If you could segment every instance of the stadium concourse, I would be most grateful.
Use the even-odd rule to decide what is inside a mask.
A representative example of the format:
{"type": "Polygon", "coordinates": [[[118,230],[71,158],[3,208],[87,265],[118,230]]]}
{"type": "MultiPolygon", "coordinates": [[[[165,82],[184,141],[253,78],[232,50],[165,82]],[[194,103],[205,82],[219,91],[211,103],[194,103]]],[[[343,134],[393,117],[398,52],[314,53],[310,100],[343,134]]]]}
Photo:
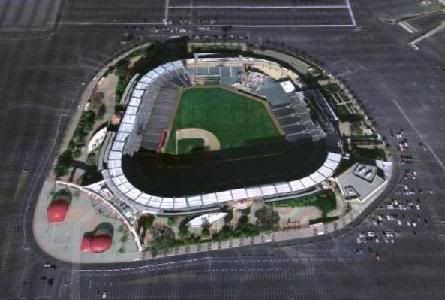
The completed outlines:
{"type": "Polygon", "coordinates": [[[142,129],[150,121],[145,118],[155,118],[152,114],[155,101],[165,85],[177,89],[191,85],[192,83],[185,67],[183,61],[173,61],[160,66],[152,70],[140,78],[137,82],[133,81],[124,100],[127,107],[118,130],[113,139],[105,148],[109,151],[105,154],[102,172],[108,189],[130,206],[154,213],[189,211],[206,208],[219,207],[222,203],[250,198],[263,197],[276,197],[301,193],[310,190],[333,175],[341,160],[341,153],[328,152],[322,164],[305,177],[292,180],[242,188],[230,189],[192,195],[176,197],[162,197],[148,193],[136,187],[127,177],[123,170],[123,156],[133,156],[134,152],[140,147],[143,137],[142,129]],[[133,141],[130,146],[129,140],[133,141]]]}

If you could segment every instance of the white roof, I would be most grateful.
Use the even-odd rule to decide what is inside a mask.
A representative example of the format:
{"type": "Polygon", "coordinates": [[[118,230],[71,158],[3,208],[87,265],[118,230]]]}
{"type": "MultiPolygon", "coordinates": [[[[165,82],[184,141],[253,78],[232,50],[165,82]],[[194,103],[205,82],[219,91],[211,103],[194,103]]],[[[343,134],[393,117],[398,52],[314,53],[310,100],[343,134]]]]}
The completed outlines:
{"type": "Polygon", "coordinates": [[[122,164],[121,160],[108,160],[107,164],[108,168],[112,169],[113,168],[119,168],[123,165],[122,164]]]}
{"type": "Polygon", "coordinates": [[[125,113],[127,115],[136,115],[137,111],[137,106],[128,106],[125,113]]]}
{"type": "Polygon", "coordinates": [[[187,202],[188,200],[189,205],[194,206],[202,205],[202,200],[200,195],[195,196],[187,197],[187,202]]]}
{"type": "Polygon", "coordinates": [[[122,123],[119,128],[119,132],[127,133],[131,133],[133,130],[134,125],[132,124],[122,123]]]}
{"type": "Polygon", "coordinates": [[[135,87],[135,89],[141,90],[145,90],[147,88],[148,84],[141,82],[139,82],[135,87]]]}
{"type": "Polygon", "coordinates": [[[262,194],[266,196],[275,194],[276,192],[275,186],[273,185],[267,185],[265,186],[261,186],[261,188],[262,194]]]}
{"type": "Polygon", "coordinates": [[[166,63],[168,64],[164,65],[165,67],[168,71],[172,71],[176,69],[175,65],[172,63],[166,63]]]}
{"type": "Polygon", "coordinates": [[[126,182],[127,182],[127,180],[125,176],[123,175],[120,176],[112,178],[112,180],[116,185],[117,186],[122,184],[126,182]]]}
{"type": "Polygon", "coordinates": [[[127,182],[119,186],[119,190],[124,193],[125,193],[132,189],[133,187],[133,185],[131,183],[127,182]]]}
{"type": "Polygon", "coordinates": [[[183,208],[187,207],[186,199],[182,197],[178,197],[180,198],[175,198],[174,205],[175,210],[177,208],[183,208]]]}
{"type": "Polygon", "coordinates": [[[148,204],[149,205],[153,207],[159,208],[160,205],[162,201],[162,198],[155,196],[151,196],[151,198],[148,204]]]}
{"type": "Polygon", "coordinates": [[[317,172],[314,172],[314,173],[310,175],[310,177],[314,182],[318,184],[319,183],[320,183],[326,179],[326,177],[317,172]]]}
{"type": "Polygon", "coordinates": [[[156,68],[153,70],[153,71],[160,75],[164,74],[166,71],[165,69],[160,66],[156,68]]]}
{"type": "Polygon", "coordinates": [[[129,134],[127,133],[118,132],[115,139],[117,141],[125,141],[126,137],[127,138],[129,134]]]}
{"type": "Polygon", "coordinates": [[[248,198],[248,196],[246,190],[247,189],[235,189],[231,190],[231,191],[234,200],[238,200],[248,198]]]}
{"type": "Polygon", "coordinates": [[[124,174],[123,173],[123,172],[121,168],[111,168],[113,169],[109,169],[109,172],[112,177],[116,177],[124,174]]]}
{"type": "Polygon", "coordinates": [[[290,80],[282,82],[280,84],[283,89],[286,93],[290,93],[294,91],[295,90],[295,86],[293,84],[290,80]]]}
{"type": "Polygon", "coordinates": [[[300,180],[296,180],[289,182],[289,183],[291,187],[292,191],[297,192],[295,191],[300,191],[304,189],[304,187],[300,180]]]}
{"type": "Polygon", "coordinates": [[[216,195],[219,203],[220,202],[224,202],[228,201],[233,200],[232,195],[230,191],[225,191],[221,192],[217,192],[216,195]]]}
{"type": "Polygon", "coordinates": [[[134,124],[136,119],[136,116],[134,115],[129,114],[125,114],[124,118],[122,120],[123,123],[134,124]]]}
{"type": "Polygon", "coordinates": [[[342,157],[342,155],[337,153],[333,153],[329,152],[327,158],[328,159],[336,162],[340,162],[342,157]]]}
{"type": "Polygon", "coordinates": [[[182,68],[183,67],[183,63],[179,60],[171,63],[173,64],[173,65],[178,68],[182,68]]]}
{"type": "Polygon", "coordinates": [[[220,212],[218,213],[212,213],[206,214],[196,217],[190,221],[189,222],[190,227],[195,227],[193,228],[200,227],[205,223],[212,224],[217,221],[222,219],[228,214],[226,213],[220,212]]]}
{"type": "Polygon", "coordinates": [[[291,189],[288,183],[278,183],[280,184],[275,184],[276,190],[277,188],[278,193],[286,193],[291,192],[291,189]]]}
{"type": "Polygon", "coordinates": [[[110,160],[117,159],[119,159],[119,161],[122,157],[122,153],[120,152],[114,151],[110,151],[109,154],[109,156],[108,156],[110,160]]]}
{"type": "Polygon", "coordinates": [[[132,94],[132,97],[142,97],[144,93],[144,91],[140,90],[134,90],[132,94]]]}
{"type": "Polygon", "coordinates": [[[206,194],[202,195],[202,201],[204,205],[207,205],[212,204],[217,202],[217,198],[215,193],[208,193],[210,194],[206,194]]]}
{"type": "Polygon", "coordinates": [[[337,168],[338,164],[339,163],[330,160],[326,160],[323,166],[327,167],[333,170],[335,170],[337,168]]]}
{"type": "Polygon", "coordinates": [[[250,187],[252,188],[247,188],[246,191],[247,191],[247,195],[252,198],[262,196],[262,193],[260,188],[258,187],[250,187]]]}
{"type": "Polygon", "coordinates": [[[135,200],[139,203],[145,205],[148,203],[151,198],[151,196],[145,193],[143,193],[135,200]]]}
{"type": "Polygon", "coordinates": [[[153,80],[150,76],[146,75],[139,80],[139,81],[147,84],[151,83],[153,80]]]}
{"type": "Polygon", "coordinates": [[[317,171],[327,178],[331,177],[333,175],[334,171],[331,169],[324,166],[321,166],[317,171]]]}
{"type": "Polygon", "coordinates": [[[140,189],[134,188],[132,189],[126,193],[127,196],[133,200],[137,200],[136,199],[141,193],[140,189]]]}
{"type": "Polygon", "coordinates": [[[162,202],[160,207],[163,208],[173,208],[173,203],[174,199],[172,198],[164,198],[163,197],[162,202]]]}
{"type": "Polygon", "coordinates": [[[307,188],[315,185],[315,183],[310,177],[306,177],[302,179],[301,180],[301,181],[305,188],[307,188]]]}
{"type": "Polygon", "coordinates": [[[122,151],[125,145],[123,142],[115,141],[112,145],[112,150],[115,151],[122,151]]]}
{"type": "Polygon", "coordinates": [[[141,101],[141,99],[140,98],[132,97],[130,100],[130,101],[129,105],[134,106],[139,106],[141,101]]]}

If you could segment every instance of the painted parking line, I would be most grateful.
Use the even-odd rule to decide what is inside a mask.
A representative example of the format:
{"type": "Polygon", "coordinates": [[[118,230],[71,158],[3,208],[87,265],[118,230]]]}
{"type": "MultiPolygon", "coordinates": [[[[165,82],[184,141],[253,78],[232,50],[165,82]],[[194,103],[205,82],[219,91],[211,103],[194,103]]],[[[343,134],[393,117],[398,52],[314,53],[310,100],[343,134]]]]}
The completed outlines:
{"type": "Polygon", "coordinates": [[[257,6],[235,5],[226,6],[222,5],[218,6],[210,5],[201,5],[193,6],[195,5],[177,6],[169,6],[168,9],[332,9],[347,8],[351,7],[347,4],[343,5],[323,5],[289,6],[257,6]]]}

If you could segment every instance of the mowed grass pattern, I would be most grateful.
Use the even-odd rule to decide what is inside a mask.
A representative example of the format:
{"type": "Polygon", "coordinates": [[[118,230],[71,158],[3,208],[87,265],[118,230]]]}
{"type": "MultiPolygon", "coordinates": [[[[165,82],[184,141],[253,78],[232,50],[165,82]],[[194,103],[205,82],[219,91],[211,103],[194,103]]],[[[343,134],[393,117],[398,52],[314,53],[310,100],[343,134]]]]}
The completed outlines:
{"type": "Polygon", "coordinates": [[[167,143],[166,152],[176,154],[176,149],[175,131],[179,129],[192,128],[197,128],[204,129],[213,133],[219,139],[222,149],[244,146],[247,141],[277,137],[281,135],[264,104],[260,102],[239,94],[220,88],[214,88],[196,87],[184,91],[182,95],[169,138],[167,143]]]}

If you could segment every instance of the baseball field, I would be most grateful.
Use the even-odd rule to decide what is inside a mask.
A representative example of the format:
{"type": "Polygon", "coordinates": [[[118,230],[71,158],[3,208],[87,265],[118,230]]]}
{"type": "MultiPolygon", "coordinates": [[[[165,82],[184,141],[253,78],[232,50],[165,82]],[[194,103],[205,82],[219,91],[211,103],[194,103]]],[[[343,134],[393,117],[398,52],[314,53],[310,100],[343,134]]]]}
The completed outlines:
{"type": "Polygon", "coordinates": [[[171,154],[186,154],[195,151],[216,150],[240,147],[253,141],[264,140],[281,136],[280,130],[267,107],[266,103],[260,99],[221,87],[194,87],[183,90],[179,104],[173,121],[171,125],[169,136],[164,151],[171,154]]]}

